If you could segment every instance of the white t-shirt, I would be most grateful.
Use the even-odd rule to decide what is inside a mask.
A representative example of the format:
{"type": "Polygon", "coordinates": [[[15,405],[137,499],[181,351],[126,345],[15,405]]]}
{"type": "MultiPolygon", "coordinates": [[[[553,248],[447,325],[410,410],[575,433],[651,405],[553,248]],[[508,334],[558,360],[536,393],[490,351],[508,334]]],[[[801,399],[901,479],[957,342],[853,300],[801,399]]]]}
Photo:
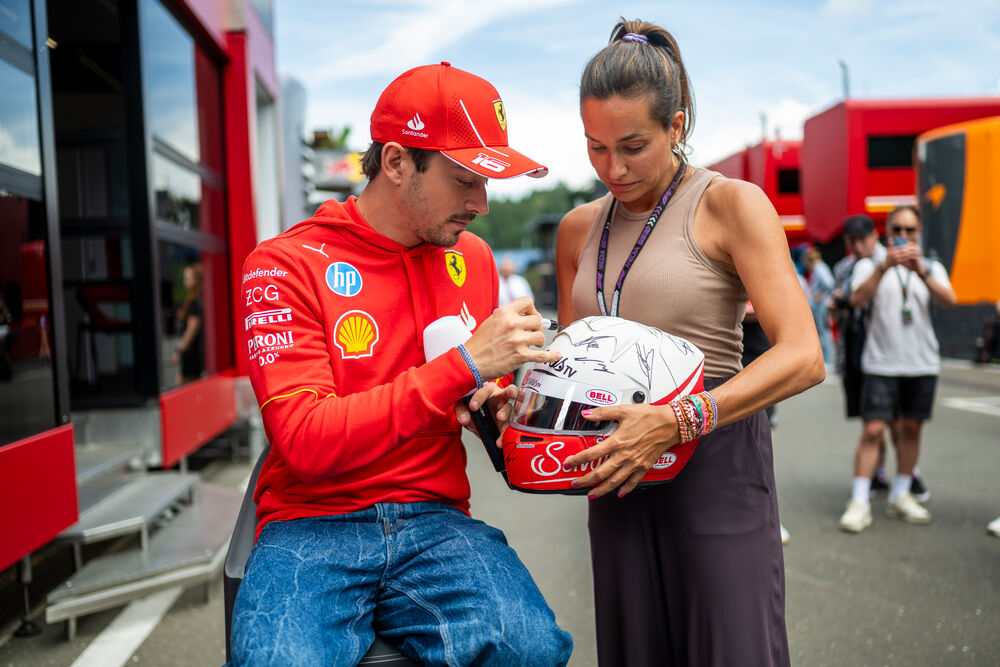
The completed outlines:
{"type": "Polygon", "coordinates": [[[499,277],[499,296],[498,301],[501,306],[523,296],[527,296],[533,299],[533,293],[527,280],[523,277],[517,274],[512,274],[509,278],[499,277]]]}
{"type": "MultiPolygon", "coordinates": [[[[872,301],[871,316],[862,357],[862,371],[867,374],[903,377],[938,375],[940,368],[939,344],[934,331],[930,310],[931,298],[929,289],[915,273],[899,265],[889,268],[881,279],[872,301]],[[903,316],[904,305],[903,292],[904,285],[907,291],[906,305],[912,318],[912,323],[904,325],[903,316]]],[[[856,290],[876,269],[876,263],[867,257],[858,261],[854,268],[851,289],[856,290]]],[[[940,262],[922,258],[923,265],[936,282],[950,286],[947,272],[940,262]]]]}

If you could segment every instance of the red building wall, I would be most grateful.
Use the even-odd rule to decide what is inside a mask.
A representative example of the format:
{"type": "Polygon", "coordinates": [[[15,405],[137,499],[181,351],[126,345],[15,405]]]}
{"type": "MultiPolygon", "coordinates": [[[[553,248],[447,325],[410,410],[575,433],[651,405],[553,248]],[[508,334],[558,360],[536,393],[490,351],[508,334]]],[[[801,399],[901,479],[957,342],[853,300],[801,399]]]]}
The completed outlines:
{"type": "Polygon", "coordinates": [[[943,125],[1000,113],[1000,98],[991,98],[892,100],[846,100],[808,119],[805,124],[802,148],[802,194],[807,231],[819,241],[827,243],[841,234],[844,220],[849,215],[868,213],[880,227],[889,209],[901,203],[912,203],[916,185],[911,161],[906,167],[869,167],[869,140],[873,138],[910,137],[943,125]]]}

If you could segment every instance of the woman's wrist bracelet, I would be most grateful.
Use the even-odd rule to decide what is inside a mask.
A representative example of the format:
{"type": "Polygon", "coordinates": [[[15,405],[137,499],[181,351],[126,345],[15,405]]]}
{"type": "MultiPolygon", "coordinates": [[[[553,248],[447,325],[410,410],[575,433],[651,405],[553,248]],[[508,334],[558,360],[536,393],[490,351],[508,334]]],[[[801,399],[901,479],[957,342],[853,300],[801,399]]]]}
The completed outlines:
{"type": "Polygon", "coordinates": [[[463,345],[459,345],[457,348],[473,375],[476,382],[477,389],[482,388],[484,384],[482,377],[471,356],[463,345]]]}

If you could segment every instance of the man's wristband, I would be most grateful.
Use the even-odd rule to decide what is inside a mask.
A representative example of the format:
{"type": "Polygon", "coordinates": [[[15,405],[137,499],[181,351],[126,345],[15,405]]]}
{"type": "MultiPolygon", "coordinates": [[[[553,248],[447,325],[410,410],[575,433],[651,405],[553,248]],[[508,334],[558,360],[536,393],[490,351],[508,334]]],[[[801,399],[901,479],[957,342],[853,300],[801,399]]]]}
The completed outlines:
{"type": "Polygon", "coordinates": [[[471,356],[463,345],[459,345],[457,348],[473,375],[478,389],[483,387],[484,383],[480,373],[471,356]]]}

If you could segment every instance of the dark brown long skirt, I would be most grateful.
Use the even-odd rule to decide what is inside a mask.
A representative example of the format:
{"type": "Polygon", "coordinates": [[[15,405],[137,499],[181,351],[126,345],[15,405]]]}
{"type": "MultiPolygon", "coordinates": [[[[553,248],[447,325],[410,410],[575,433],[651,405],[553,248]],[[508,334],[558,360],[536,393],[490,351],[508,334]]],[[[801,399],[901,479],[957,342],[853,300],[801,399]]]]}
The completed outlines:
{"type": "Polygon", "coordinates": [[[789,660],[784,614],[784,568],[773,469],[771,436],[766,413],[760,412],[702,438],[691,460],[673,482],[637,490],[620,499],[614,493],[590,502],[589,525],[594,576],[598,654],[600,667],[729,666],[788,666],[789,660]]]}

